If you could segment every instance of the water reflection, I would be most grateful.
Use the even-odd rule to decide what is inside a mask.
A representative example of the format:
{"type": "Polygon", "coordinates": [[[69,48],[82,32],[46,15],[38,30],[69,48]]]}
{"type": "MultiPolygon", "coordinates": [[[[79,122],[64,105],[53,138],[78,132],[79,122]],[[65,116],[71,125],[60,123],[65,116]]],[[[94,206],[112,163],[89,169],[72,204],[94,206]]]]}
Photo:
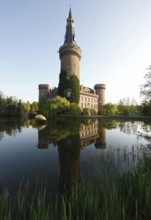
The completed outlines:
{"type": "MultiPolygon", "coordinates": [[[[106,129],[104,125],[104,121],[102,124],[99,120],[92,121],[88,123],[84,120],[81,124],[81,121],[77,121],[75,122],[68,120],[69,121],[64,121],[60,122],[54,121],[50,122],[45,128],[41,127],[38,130],[38,148],[46,148],[46,149],[52,144],[57,145],[61,141],[66,139],[67,142],[71,143],[71,145],[74,145],[74,141],[79,139],[80,140],[79,144],[80,148],[82,148],[89,145],[93,143],[95,144],[96,148],[105,148],[106,146],[106,129]],[[75,140],[70,140],[70,138],[76,136],[75,140]]],[[[67,144],[62,143],[63,146],[67,144]]]]}
{"type": "Polygon", "coordinates": [[[93,143],[94,143],[96,148],[106,148],[106,128],[104,126],[104,122],[100,123],[97,119],[89,124],[81,124],[80,129],[80,139],[81,147],[84,147],[89,145],[93,143]]]}
{"type": "Polygon", "coordinates": [[[149,120],[146,121],[120,121],[118,122],[118,126],[120,130],[121,131],[128,134],[135,134],[139,136],[143,135],[144,133],[146,138],[149,137],[151,137],[151,121],[149,120]]]}
{"type": "Polygon", "coordinates": [[[58,141],[57,145],[58,145],[59,162],[60,166],[60,170],[59,187],[61,191],[64,191],[64,189],[69,189],[72,185],[72,184],[76,182],[80,182],[81,178],[80,165],[80,137],[78,133],[77,135],[69,136],[66,139],[58,141]]]}
{"type": "MultiPolygon", "coordinates": [[[[58,148],[59,164],[60,168],[59,187],[61,191],[65,188],[69,188],[75,182],[81,182],[80,159],[80,151],[88,146],[95,146],[96,149],[106,149],[107,147],[106,134],[106,130],[110,131],[119,129],[122,133],[134,135],[138,135],[139,133],[138,131],[144,128],[144,123],[139,121],[132,122],[128,121],[103,120],[80,121],[80,120],[73,121],[71,120],[65,121],[53,121],[49,122],[45,128],[41,127],[38,131],[38,149],[46,149],[52,146],[56,146],[58,148]]],[[[119,148],[115,156],[120,160],[121,167],[123,163],[127,163],[129,160],[129,154],[133,155],[132,156],[132,160],[136,166],[137,159],[134,151],[134,145],[131,145],[131,152],[126,146],[125,142],[122,149],[119,148]],[[120,155],[121,150],[124,152],[121,157],[120,155]]]]}
{"type": "Polygon", "coordinates": [[[37,145],[39,149],[46,149],[52,146],[58,146],[59,162],[60,167],[59,188],[62,190],[67,187],[68,188],[75,182],[81,182],[80,163],[80,149],[90,145],[90,144],[94,144],[95,147],[104,149],[106,146],[106,128],[104,127],[104,123],[101,123],[97,120],[88,122],[86,121],[81,122],[80,120],[75,121],[70,120],[66,121],[50,121],[45,128],[41,127],[38,131],[38,145],[37,145]]]}
{"type": "Polygon", "coordinates": [[[5,119],[1,118],[0,119],[0,128],[1,138],[5,136],[5,134],[14,136],[16,134],[19,132],[21,132],[21,123],[19,119],[14,118],[11,120],[8,118],[5,119]]]}
{"type": "Polygon", "coordinates": [[[14,119],[13,120],[7,119],[0,119],[0,173],[2,169],[4,182],[10,183],[16,180],[21,181],[22,177],[38,177],[42,179],[47,178],[52,188],[52,191],[58,189],[63,192],[67,187],[68,189],[76,182],[81,182],[85,173],[95,170],[95,163],[99,168],[100,172],[103,173],[104,167],[108,167],[110,173],[112,167],[118,163],[120,168],[124,170],[126,163],[129,164],[129,157],[133,162],[137,161],[138,151],[141,149],[139,144],[141,144],[142,149],[144,150],[144,144],[149,150],[149,146],[151,139],[150,133],[151,129],[151,122],[130,121],[102,120],[69,120],[50,121],[45,125],[36,125],[34,120],[14,119]],[[13,135],[13,139],[9,137],[13,135]],[[52,186],[53,183],[56,187],[52,186]]]}
{"type": "Polygon", "coordinates": [[[15,136],[16,134],[21,132],[22,130],[22,128],[28,128],[29,126],[36,127],[36,124],[34,120],[25,119],[17,117],[13,117],[9,118],[10,117],[6,118],[8,117],[4,118],[0,118],[0,132],[2,137],[4,137],[6,135],[15,136]]]}

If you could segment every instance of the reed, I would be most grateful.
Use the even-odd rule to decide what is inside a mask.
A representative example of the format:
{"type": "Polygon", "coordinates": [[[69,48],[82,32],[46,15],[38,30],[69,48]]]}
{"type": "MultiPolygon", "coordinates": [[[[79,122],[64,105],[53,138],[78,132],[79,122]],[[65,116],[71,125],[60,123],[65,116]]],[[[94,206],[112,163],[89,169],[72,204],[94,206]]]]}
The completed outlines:
{"type": "Polygon", "coordinates": [[[150,207],[151,201],[151,158],[145,157],[139,166],[132,171],[128,171],[121,175],[115,173],[111,179],[107,172],[102,176],[97,170],[88,182],[84,181],[78,184],[73,184],[71,188],[64,191],[64,193],[56,195],[55,201],[51,198],[51,194],[48,192],[48,188],[46,184],[39,187],[37,182],[35,189],[31,193],[29,181],[23,181],[20,186],[18,193],[12,198],[7,190],[3,191],[0,196],[0,219],[7,220],[27,220],[75,220],[98,220],[102,219],[105,220],[116,219],[125,220],[129,219],[132,220],[151,219],[151,211],[150,207]]]}

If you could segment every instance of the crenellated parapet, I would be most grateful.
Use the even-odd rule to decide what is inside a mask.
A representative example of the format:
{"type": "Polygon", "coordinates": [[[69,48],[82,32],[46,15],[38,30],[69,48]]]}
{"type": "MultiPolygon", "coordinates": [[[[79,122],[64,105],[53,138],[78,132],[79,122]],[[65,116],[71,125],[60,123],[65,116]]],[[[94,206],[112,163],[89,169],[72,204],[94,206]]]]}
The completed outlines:
{"type": "Polygon", "coordinates": [[[81,54],[81,50],[76,41],[75,36],[75,26],[73,16],[72,18],[71,8],[70,8],[67,20],[66,27],[65,35],[63,43],[60,47],[58,53],[59,51],[60,64],[60,68],[59,83],[58,88],[52,88],[47,84],[40,84],[39,87],[39,103],[41,103],[42,105],[43,100],[52,99],[59,95],[64,97],[65,96],[68,100],[73,101],[72,96],[75,90],[78,97],[77,102],[78,103],[79,101],[79,106],[83,112],[86,109],[90,109],[92,114],[101,114],[103,108],[102,107],[106,104],[105,99],[106,85],[101,83],[99,84],[95,84],[93,89],[86,86],[80,86],[80,68],[81,54]]]}
{"type": "Polygon", "coordinates": [[[44,100],[48,99],[50,95],[52,89],[49,84],[39,84],[39,103],[40,103],[44,100]]]}
{"type": "Polygon", "coordinates": [[[76,45],[69,45],[71,46],[66,45],[68,46],[64,45],[62,46],[61,46],[59,50],[60,58],[61,60],[62,58],[62,57],[66,55],[69,56],[71,55],[76,56],[80,59],[79,60],[81,59],[81,51],[80,47],[76,45]]]}
{"type": "Polygon", "coordinates": [[[94,89],[97,90],[102,89],[106,89],[106,85],[104,84],[95,84],[94,89]]]}
{"type": "Polygon", "coordinates": [[[80,66],[81,54],[81,50],[79,46],[77,44],[75,40],[75,28],[74,21],[72,17],[71,9],[70,7],[69,14],[67,20],[65,38],[64,43],[59,49],[59,54],[61,62],[60,72],[61,71],[65,71],[69,77],[74,74],[75,75],[76,75],[80,82],[80,66]]]}

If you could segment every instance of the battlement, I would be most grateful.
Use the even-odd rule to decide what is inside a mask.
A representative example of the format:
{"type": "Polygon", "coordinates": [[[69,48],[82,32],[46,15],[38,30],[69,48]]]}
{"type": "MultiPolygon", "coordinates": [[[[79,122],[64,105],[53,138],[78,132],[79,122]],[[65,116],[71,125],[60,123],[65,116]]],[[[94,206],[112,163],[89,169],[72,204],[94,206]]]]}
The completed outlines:
{"type": "Polygon", "coordinates": [[[51,88],[49,84],[39,84],[39,103],[40,103],[44,100],[48,99],[50,95],[52,89],[51,88]]]}
{"type": "Polygon", "coordinates": [[[104,84],[95,84],[94,88],[95,90],[100,89],[106,89],[106,85],[104,84]]]}
{"type": "MultiPolygon", "coordinates": [[[[70,7],[69,14],[69,15],[67,19],[66,29],[64,43],[60,47],[58,53],[59,51],[60,63],[60,73],[63,72],[67,73],[66,79],[70,80],[73,75],[76,76],[80,84],[80,66],[81,54],[81,50],[77,43],[76,44],[75,35],[75,27],[71,12],[71,8],[70,7]]],[[[92,88],[85,86],[80,85],[80,96],[79,105],[82,111],[86,108],[91,109],[93,113],[98,114],[96,113],[101,113],[102,109],[105,104],[105,101],[106,85],[101,83],[99,84],[95,84],[93,88],[92,88]]],[[[46,100],[55,98],[59,93],[60,95],[60,88],[55,88],[49,86],[51,85],[47,84],[40,84],[39,87],[39,103],[41,104],[46,100]]],[[[63,94],[66,94],[66,97],[70,99],[70,95],[72,94],[72,89],[65,84],[64,86],[64,84],[66,80],[63,80],[60,76],[59,81],[59,87],[62,85],[63,94]]],[[[97,144],[97,148],[99,144],[99,142],[98,141],[97,144]]]]}
{"type": "Polygon", "coordinates": [[[50,90],[51,88],[49,84],[39,84],[39,90],[50,90]]]}
{"type": "Polygon", "coordinates": [[[81,57],[81,51],[79,47],[74,45],[72,46],[64,46],[60,47],[59,51],[60,55],[60,59],[62,59],[63,56],[68,55],[68,56],[73,55],[78,57],[80,61],[81,57]]]}

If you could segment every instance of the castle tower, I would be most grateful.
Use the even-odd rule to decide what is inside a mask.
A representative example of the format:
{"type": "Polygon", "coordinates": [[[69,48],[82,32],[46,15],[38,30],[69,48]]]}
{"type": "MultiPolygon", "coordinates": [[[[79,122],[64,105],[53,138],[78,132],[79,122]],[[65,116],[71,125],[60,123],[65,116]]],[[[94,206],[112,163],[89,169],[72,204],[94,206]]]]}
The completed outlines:
{"type": "Polygon", "coordinates": [[[105,84],[96,84],[94,87],[94,89],[97,95],[99,95],[98,102],[98,111],[101,111],[103,105],[105,105],[105,91],[106,87],[105,84]]]}
{"type": "Polygon", "coordinates": [[[50,85],[48,84],[39,84],[39,104],[41,104],[41,102],[49,98],[49,97],[51,90],[50,85]]]}
{"type": "Polygon", "coordinates": [[[59,71],[63,71],[67,72],[67,76],[69,77],[73,74],[75,74],[79,80],[80,82],[80,67],[81,51],[80,47],[77,44],[75,40],[75,34],[74,21],[72,17],[71,9],[70,7],[69,14],[67,20],[66,30],[64,44],[60,47],[59,52],[61,63],[61,70],[59,71]]]}

